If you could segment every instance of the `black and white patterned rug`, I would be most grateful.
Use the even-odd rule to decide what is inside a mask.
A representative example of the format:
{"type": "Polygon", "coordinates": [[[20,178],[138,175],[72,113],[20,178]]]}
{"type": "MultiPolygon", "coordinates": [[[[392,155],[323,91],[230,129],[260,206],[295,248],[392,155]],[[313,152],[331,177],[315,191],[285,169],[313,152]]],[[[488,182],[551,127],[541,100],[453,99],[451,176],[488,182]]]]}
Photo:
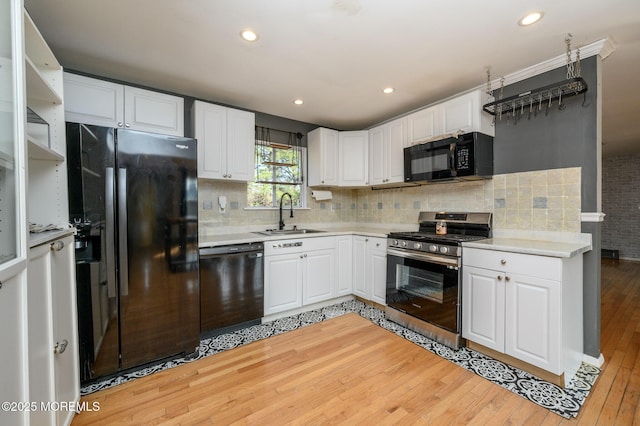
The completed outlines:
{"type": "Polygon", "coordinates": [[[586,399],[600,372],[597,367],[583,363],[573,380],[564,388],[538,378],[528,373],[465,347],[455,350],[391,321],[386,319],[383,311],[375,307],[356,300],[345,302],[283,318],[202,340],[200,344],[198,356],[190,359],[180,358],[88,385],[81,389],[81,394],[85,395],[192,361],[253,342],[353,312],[435,354],[541,406],[565,418],[575,417],[586,399]]]}

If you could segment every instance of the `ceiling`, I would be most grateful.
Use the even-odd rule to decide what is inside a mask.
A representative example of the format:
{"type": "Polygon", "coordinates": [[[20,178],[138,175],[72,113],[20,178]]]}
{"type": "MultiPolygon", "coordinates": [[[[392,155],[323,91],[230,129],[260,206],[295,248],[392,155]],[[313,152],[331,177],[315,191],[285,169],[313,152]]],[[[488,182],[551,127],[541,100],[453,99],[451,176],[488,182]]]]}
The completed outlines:
{"type": "Polygon", "coordinates": [[[492,80],[565,54],[567,33],[571,33],[573,49],[607,37],[616,50],[603,61],[603,155],[614,155],[640,151],[640,0],[549,0],[529,1],[497,0],[482,2],[475,0],[446,1],[402,0],[89,0],[24,0],[26,7],[62,65],[70,69],[341,130],[364,129],[398,115],[487,83],[486,66],[491,66],[492,80]],[[521,27],[516,22],[529,11],[544,11],[543,20],[529,27],[521,27]],[[239,32],[249,27],[260,35],[256,43],[242,41],[239,32]],[[392,94],[381,93],[387,85],[396,88],[392,94]],[[296,98],[304,99],[304,105],[293,105],[296,98]]]}

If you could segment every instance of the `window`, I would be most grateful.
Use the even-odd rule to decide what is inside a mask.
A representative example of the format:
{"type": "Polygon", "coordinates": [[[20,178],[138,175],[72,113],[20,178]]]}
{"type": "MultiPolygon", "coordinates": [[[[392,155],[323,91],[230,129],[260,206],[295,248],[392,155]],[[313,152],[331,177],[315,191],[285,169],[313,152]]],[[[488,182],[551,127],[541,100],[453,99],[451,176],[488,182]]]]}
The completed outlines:
{"type": "Polygon", "coordinates": [[[258,127],[256,133],[255,153],[256,157],[255,181],[248,184],[247,194],[249,207],[278,207],[281,198],[284,193],[288,193],[292,196],[293,207],[306,207],[306,189],[304,182],[306,159],[306,148],[302,147],[300,141],[302,135],[287,132],[289,136],[285,143],[274,142],[271,137],[269,129],[258,127]]]}

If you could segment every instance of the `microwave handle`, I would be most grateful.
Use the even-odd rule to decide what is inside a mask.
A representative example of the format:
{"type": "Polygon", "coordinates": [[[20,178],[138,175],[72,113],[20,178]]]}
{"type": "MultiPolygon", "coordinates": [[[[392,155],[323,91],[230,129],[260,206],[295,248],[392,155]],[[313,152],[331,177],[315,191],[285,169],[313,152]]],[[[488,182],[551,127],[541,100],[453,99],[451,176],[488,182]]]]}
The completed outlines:
{"type": "Polygon", "coordinates": [[[449,164],[451,175],[451,177],[456,177],[457,175],[457,171],[455,158],[456,152],[456,143],[451,143],[449,146],[449,164]]]}

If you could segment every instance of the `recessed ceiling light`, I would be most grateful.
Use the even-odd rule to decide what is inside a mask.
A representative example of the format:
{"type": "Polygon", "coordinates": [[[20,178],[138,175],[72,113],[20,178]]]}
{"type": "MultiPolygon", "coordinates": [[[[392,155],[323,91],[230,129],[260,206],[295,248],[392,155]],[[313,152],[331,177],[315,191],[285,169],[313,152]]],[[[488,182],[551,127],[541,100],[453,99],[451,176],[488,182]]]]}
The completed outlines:
{"type": "Polygon", "coordinates": [[[395,89],[391,87],[388,87],[383,89],[383,93],[388,94],[393,93],[395,89]]]}
{"type": "Polygon", "coordinates": [[[301,105],[305,102],[301,99],[297,99],[292,102],[297,105],[301,105]]]}
{"type": "Polygon", "coordinates": [[[256,41],[258,37],[256,33],[252,30],[250,30],[246,29],[248,30],[243,30],[240,34],[242,38],[246,41],[251,41],[249,42],[256,41]]]}
{"type": "Polygon", "coordinates": [[[526,15],[518,21],[518,24],[522,26],[527,26],[537,22],[543,17],[544,13],[542,12],[534,12],[526,15]]]}

